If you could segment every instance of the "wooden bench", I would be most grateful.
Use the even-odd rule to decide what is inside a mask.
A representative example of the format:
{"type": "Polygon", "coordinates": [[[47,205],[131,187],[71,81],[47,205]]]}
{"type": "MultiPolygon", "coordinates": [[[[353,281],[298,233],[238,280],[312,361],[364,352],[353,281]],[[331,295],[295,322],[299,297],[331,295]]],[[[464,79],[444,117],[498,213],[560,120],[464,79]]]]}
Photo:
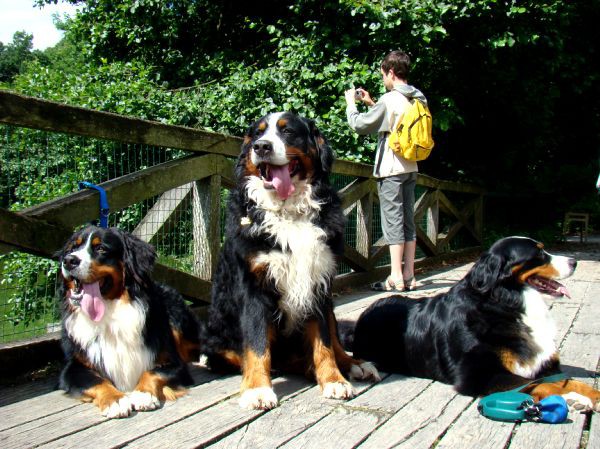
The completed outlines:
{"type": "Polygon", "coordinates": [[[570,228],[570,224],[574,223],[578,224],[579,228],[580,238],[580,242],[583,242],[587,240],[587,234],[589,223],[589,213],[573,212],[567,212],[564,219],[563,226],[563,234],[566,238],[570,228]]]}

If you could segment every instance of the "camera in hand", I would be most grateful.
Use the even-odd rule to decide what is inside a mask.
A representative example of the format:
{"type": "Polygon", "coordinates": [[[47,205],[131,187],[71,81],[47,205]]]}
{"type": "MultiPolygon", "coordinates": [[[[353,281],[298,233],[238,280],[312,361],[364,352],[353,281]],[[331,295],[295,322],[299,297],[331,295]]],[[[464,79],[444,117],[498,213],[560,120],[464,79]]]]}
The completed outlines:
{"type": "Polygon", "coordinates": [[[360,100],[363,98],[363,94],[362,90],[356,90],[355,93],[355,99],[360,100]]]}

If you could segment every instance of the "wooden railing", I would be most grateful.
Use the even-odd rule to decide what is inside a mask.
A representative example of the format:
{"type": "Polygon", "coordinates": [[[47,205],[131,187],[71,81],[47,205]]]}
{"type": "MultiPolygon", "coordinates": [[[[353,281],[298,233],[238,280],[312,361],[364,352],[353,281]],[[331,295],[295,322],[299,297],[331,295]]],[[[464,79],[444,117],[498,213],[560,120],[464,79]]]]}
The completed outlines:
{"type": "MultiPolygon", "coordinates": [[[[102,183],[112,211],[119,210],[148,198],[161,196],[133,232],[149,241],[185,199],[191,197],[193,206],[194,269],[190,273],[158,264],[154,272],[157,278],[172,285],[189,298],[203,302],[209,299],[210,281],[218,255],[221,240],[220,229],[221,188],[230,188],[233,184],[234,157],[238,155],[241,138],[178,126],[173,126],[109,113],[90,110],[23,96],[0,89],[0,122],[15,126],[158,147],[187,150],[190,155],[102,183]]],[[[427,257],[417,262],[417,266],[450,253],[452,243],[461,230],[466,232],[476,248],[482,243],[483,203],[484,190],[476,186],[442,181],[420,174],[416,183],[425,191],[417,200],[415,215],[417,222],[426,222],[426,226],[417,226],[417,244],[427,257]],[[452,222],[440,230],[440,213],[452,222]],[[461,195],[459,203],[450,199],[448,195],[461,195]]],[[[83,190],[16,212],[0,209],[0,252],[21,251],[50,258],[77,226],[98,217],[98,197],[95,191],[83,190]]],[[[334,288],[363,284],[384,276],[390,267],[379,266],[388,248],[381,240],[373,241],[373,205],[378,201],[376,185],[370,165],[337,160],[333,168],[334,173],[348,176],[353,180],[340,190],[346,215],[356,209],[356,245],[346,244],[345,253],[341,261],[351,268],[352,272],[336,277],[334,288]]]]}

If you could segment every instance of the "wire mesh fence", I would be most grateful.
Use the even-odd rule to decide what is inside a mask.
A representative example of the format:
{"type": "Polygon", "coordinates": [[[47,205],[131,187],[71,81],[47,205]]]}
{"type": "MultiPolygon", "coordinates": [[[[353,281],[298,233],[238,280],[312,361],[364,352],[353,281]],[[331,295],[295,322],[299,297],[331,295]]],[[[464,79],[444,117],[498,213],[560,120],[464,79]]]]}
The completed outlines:
{"type": "MultiPolygon", "coordinates": [[[[1,125],[0,133],[0,208],[19,211],[77,191],[81,180],[99,184],[186,156],[187,152],[156,146],[126,143],[54,132],[39,131],[15,126],[1,125]]],[[[58,266],[56,262],[16,251],[9,252],[7,247],[0,246],[0,344],[42,335],[57,330],[59,318],[55,295],[58,266]]],[[[193,254],[199,250],[194,240],[196,220],[193,209],[201,192],[190,182],[109,214],[109,224],[130,232],[155,246],[160,264],[195,275],[198,263],[193,254]]],[[[360,244],[358,230],[363,223],[358,208],[348,210],[344,241],[355,249],[360,244]]],[[[379,204],[373,200],[369,229],[371,244],[382,238],[379,204]]],[[[222,186],[218,196],[220,203],[220,244],[223,240],[228,190],[222,186]]],[[[456,218],[440,216],[437,231],[441,237],[450,233],[451,227],[456,225],[456,218]]],[[[351,184],[357,178],[337,173],[332,176],[332,184],[338,190],[351,184]]],[[[450,249],[455,249],[464,243],[459,230],[456,238],[452,236],[450,249]]],[[[340,262],[337,274],[347,274],[353,271],[350,265],[340,262]]],[[[390,264],[388,252],[377,260],[377,267],[390,264]]],[[[416,198],[426,194],[428,188],[417,184],[416,198]]],[[[460,208],[467,202],[457,194],[452,200],[460,208]]],[[[417,225],[422,229],[427,229],[429,219],[425,215],[417,225]]],[[[421,248],[417,248],[417,259],[425,256],[421,248]]],[[[464,241],[473,238],[466,235],[464,241]]]]}
{"type": "MultiPolygon", "coordinates": [[[[186,152],[143,145],[129,144],[0,125],[0,207],[14,211],[18,211],[79,190],[78,181],[86,181],[97,184],[171,160],[184,156],[186,152]]],[[[56,329],[58,318],[58,309],[55,295],[58,264],[52,260],[14,251],[0,254],[0,344],[45,334],[56,329]]],[[[161,263],[190,272],[191,266],[191,209],[187,200],[176,206],[164,200],[162,205],[173,210],[167,223],[150,237],[139,231],[138,236],[151,242],[156,247],[161,263]]],[[[110,214],[108,224],[133,232],[157,201],[159,195],[110,214]]]]}

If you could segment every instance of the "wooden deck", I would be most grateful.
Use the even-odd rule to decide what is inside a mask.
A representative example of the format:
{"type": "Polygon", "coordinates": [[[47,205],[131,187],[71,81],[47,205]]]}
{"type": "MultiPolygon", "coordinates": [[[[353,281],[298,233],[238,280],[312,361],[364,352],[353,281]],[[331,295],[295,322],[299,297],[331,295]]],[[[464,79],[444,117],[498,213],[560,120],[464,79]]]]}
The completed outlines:
{"type": "MultiPolygon", "coordinates": [[[[186,448],[190,447],[241,448],[385,448],[390,447],[415,448],[511,448],[550,448],[600,449],[600,415],[570,414],[568,422],[560,425],[498,423],[482,417],[477,412],[477,400],[457,395],[450,386],[424,379],[385,374],[378,384],[354,382],[358,397],[346,402],[323,399],[315,385],[303,378],[283,375],[274,379],[274,388],[281,400],[280,407],[267,412],[241,410],[237,403],[241,376],[217,377],[200,367],[194,367],[196,384],[185,397],[156,411],[136,414],[127,419],[106,420],[93,405],[80,403],[52,390],[56,380],[48,379],[18,387],[0,389],[0,448],[51,447],[103,448],[122,447],[186,448]]],[[[596,310],[600,291],[600,251],[594,249],[574,254],[580,261],[575,274],[566,284],[573,297],[549,301],[558,327],[562,361],[567,374],[591,384],[597,382],[600,342],[600,318],[596,310]]],[[[465,274],[470,265],[462,265],[419,276],[424,288],[410,295],[430,294],[446,289],[465,274]]],[[[338,298],[337,317],[354,318],[370,303],[383,295],[355,291],[338,298]]]]}

